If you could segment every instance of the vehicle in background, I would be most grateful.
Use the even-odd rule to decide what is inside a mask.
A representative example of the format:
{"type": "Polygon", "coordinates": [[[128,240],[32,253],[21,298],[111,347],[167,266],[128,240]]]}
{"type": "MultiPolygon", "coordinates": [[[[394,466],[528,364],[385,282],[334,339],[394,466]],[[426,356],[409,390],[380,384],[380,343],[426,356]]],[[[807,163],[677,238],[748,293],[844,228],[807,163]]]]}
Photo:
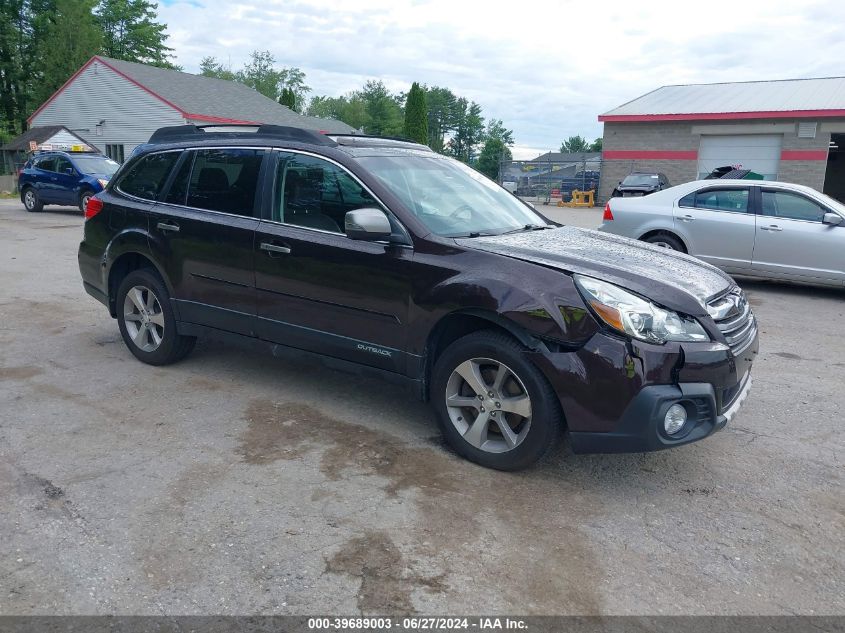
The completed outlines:
{"type": "Polygon", "coordinates": [[[19,173],[18,185],[22,201],[27,211],[34,212],[42,211],[44,205],[78,206],[83,212],[90,198],[103,190],[120,165],[106,156],[97,152],[45,151],[36,154],[27,162],[19,173]]]}
{"type": "Polygon", "coordinates": [[[764,177],[760,174],[740,167],[726,166],[716,168],[708,175],[703,179],[708,180],[713,179],[760,180],[764,180],[764,177]]]}
{"type": "Polygon", "coordinates": [[[845,286],[845,205],[807,186],[780,182],[719,179],[695,181],[676,186],[642,199],[615,198],[607,202],[600,231],[642,240],[668,249],[688,253],[718,267],[731,274],[771,279],[789,280],[812,284],[845,286]]]}
{"type": "Polygon", "coordinates": [[[432,404],[444,436],[458,453],[485,466],[506,470],[524,468],[548,453],[565,425],[577,452],[631,452],[671,448],[707,437],[732,419],[750,391],[750,372],[758,347],[758,327],[747,298],[728,275],[694,258],[630,240],[552,222],[472,168],[415,143],[364,136],[327,135],[281,126],[215,127],[161,128],[124,166],[104,191],[90,200],[78,260],[85,290],[108,307],[130,352],[146,364],[163,365],[185,358],[200,335],[260,344],[296,363],[311,357],[332,366],[385,377],[432,404]]]}
{"type": "Polygon", "coordinates": [[[664,174],[653,172],[632,172],[623,179],[611,193],[611,197],[639,197],[649,195],[670,187],[668,179],[664,174]]]}

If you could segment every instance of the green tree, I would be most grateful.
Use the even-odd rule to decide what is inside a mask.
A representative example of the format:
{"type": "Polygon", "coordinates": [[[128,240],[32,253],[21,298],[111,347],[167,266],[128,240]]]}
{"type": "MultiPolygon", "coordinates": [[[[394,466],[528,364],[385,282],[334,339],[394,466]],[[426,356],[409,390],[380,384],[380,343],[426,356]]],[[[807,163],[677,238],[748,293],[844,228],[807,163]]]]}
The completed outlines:
{"type": "Polygon", "coordinates": [[[481,106],[474,102],[469,102],[464,97],[456,100],[453,112],[454,116],[454,131],[447,145],[447,150],[449,154],[467,164],[471,164],[475,157],[475,150],[484,137],[484,119],[481,115],[481,106]]]}
{"type": "Polygon", "coordinates": [[[48,19],[54,8],[53,0],[0,0],[0,118],[5,126],[8,134],[15,135],[26,129],[26,118],[38,105],[33,93],[40,79],[41,67],[38,61],[38,49],[44,35],[48,19]]]}
{"type": "Polygon", "coordinates": [[[203,76],[217,78],[227,80],[236,80],[236,74],[231,69],[227,69],[212,56],[208,56],[203,58],[200,63],[200,74],[203,76]]]}
{"type": "Polygon", "coordinates": [[[442,154],[445,150],[445,135],[454,129],[455,117],[456,97],[449,88],[435,87],[425,88],[425,94],[427,110],[428,142],[429,147],[442,154]]]}
{"type": "Polygon", "coordinates": [[[590,146],[589,151],[594,152],[602,152],[603,144],[603,138],[599,136],[590,146]]]}
{"type": "Polygon", "coordinates": [[[364,126],[365,133],[382,136],[393,136],[402,134],[403,126],[403,119],[401,107],[398,98],[390,93],[382,82],[370,80],[366,82],[362,90],[358,94],[363,102],[366,115],[364,126]]]}
{"type": "Polygon", "coordinates": [[[157,4],[148,0],[101,0],[96,14],[104,34],[102,53],[109,57],[167,68],[178,69],[170,60],[172,51],[165,43],[167,39],[166,26],[157,22],[157,4]]]}
{"type": "MultiPolygon", "coordinates": [[[[305,83],[305,74],[298,68],[276,68],[276,59],[269,50],[261,51],[256,50],[251,53],[250,62],[240,71],[235,74],[235,79],[264,95],[281,103],[283,95],[292,103],[291,109],[299,112],[305,109],[306,97],[310,89],[305,83]],[[287,89],[291,94],[284,94],[287,89]]],[[[210,72],[219,72],[219,65],[215,66],[216,61],[212,58],[207,66],[210,72]]]]}
{"type": "Polygon", "coordinates": [[[279,103],[285,106],[294,111],[296,111],[296,96],[291,88],[284,87],[279,98],[279,103]]]}
{"type": "Polygon", "coordinates": [[[505,128],[502,120],[489,120],[485,134],[484,143],[476,164],[477,169],[493,180],[498,180],[501,164],[513,160],[510,148],[514,143],[512,131],[505,128]]]}
{"type": "MultiPolygon", "coordinates": [[[[280,99],[286,89],[289,93],[288,98],[293,105],[288,107],[297,112],[305,111],[307,99],[307,95],[312,89],[305,84],[305,73],[297,67],[291,67],[289,68],[283,68],[279,70],[280,89],[281,87],[280,99]]],[[[289,105],[285,103],[282,105],[289,105]]]]}
{"type": "Polygon", "coordinates": [[[97,0],[55,0],[54,7],[44,26],[44,33],[38,44],[37,57],[41,70],[37,87],[34,92],[35,101],[39,103],[43,102],[77,71],[83,64],[100,51],[103,41],[103,33],[93,13],[97,0]],[[62,46],[57,46],[55,42],[62,42],[62,46]]]}
{"type": "Polygon", "coordinates": [[[565,140],[561,143],[560,152],[563,153],[575,153],[592,151],[590,150],[591,145],[584,138],[579,135],[572,136],[565,140]]]}
{"type": "Polygon", "coordinates": [[[424,91],[417,82],[414,82],[407,96],[405,106],[404,133],[406,137],[419,143],[424,144],[428,143],[428,133],[426,100],[424,91]]]}
{"type": "Polygon", "coordinates": [[[252,51],[250,60],[241,71],[237,72],[236,76],[237,80],[271,99],[276,100],[280,95],[280,74],[275,68],[275,59],[270,51],[252,51]]]}
{"type": "Polygon", "coordinates": [[[354,92],[347,95],[339,97],[316,96],[312,98],[306,111],[307,115],[340,120],[357,129],[363,129],[366,121],[366,113],[364,103],[359,94],[354,92]]]}

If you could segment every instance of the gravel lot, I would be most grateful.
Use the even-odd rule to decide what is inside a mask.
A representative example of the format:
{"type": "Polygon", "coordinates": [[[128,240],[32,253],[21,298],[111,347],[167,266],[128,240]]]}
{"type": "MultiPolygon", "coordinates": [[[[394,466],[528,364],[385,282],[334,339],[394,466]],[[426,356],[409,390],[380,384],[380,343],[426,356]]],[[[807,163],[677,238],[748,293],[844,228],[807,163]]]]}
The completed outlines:
{"type": "MultiPolygon", "coordinates": [[[[740,417],[715,437],[681,449],[642,455],[574,456],[565,445],[542,467],[518,474],[494,473],[460,460],[442,447],[429,409],[390,385],[312,366],[294,365],[218,343],[203,342],[185,362],[164,369],[142,365],[130,355],[105,309],[83,292],[75,258],[83,218],[71,208],[27,215],[18,201],[0,201],[0,591],[0,614],[317,614],[324,613],[645,614],[845,614],[845,531],[842,416],[845,409],[845,343],[842,336],[845,291],[745,282],[761,326],[761,349],[752,392],[740,417]]],[[[588,226],[597,224],[601,211],[544,209],[553,217],[588,226]]]]}

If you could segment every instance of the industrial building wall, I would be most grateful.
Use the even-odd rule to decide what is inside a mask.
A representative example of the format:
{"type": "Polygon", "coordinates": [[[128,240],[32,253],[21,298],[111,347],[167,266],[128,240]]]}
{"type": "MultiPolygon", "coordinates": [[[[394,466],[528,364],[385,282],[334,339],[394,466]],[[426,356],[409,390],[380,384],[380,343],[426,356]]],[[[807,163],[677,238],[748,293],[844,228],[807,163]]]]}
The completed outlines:
{"type": "Polygon", "coordinates": [[[107,144],[122,144],[127,157],[135,146],[148,140],[153,131],[163,126],[184,124],[184,119],[180,112],[96,60],[81,71],[57,96],[31,118],[30,126],[62,125],[74,131],[105,153],[107,144]]]}
{"type": "Polygon", "coordinates": [[[810,186],[821,191],[824,185],[827,151],[831,136],[827,130],[834,121],[805,121],[818,124],[813,138],[801,138],[798,134],[798,120],[773,119],[769,120],[747,120],[732,122],[673,121],[667,122],[609,122],[604,124],[603,149],[603,160],[599,200],[606,200],[617,183],[632,171],[657,171],[665,173],[674,186],[698,178],[698,157],[702,135],[743,135],[782,134],[781,156],[778,165],[778,180],[810,186]]]}
{"type": "Polygon", "coordinates": [[[690,122],[638,122],[634,123],[604,123],[603,156],[599,200],[607,200],[616,185],[631,171],[652,171],[664,173],[673,186],[696,179],[698,143],[700,139],[692,136],[690,122]]]}

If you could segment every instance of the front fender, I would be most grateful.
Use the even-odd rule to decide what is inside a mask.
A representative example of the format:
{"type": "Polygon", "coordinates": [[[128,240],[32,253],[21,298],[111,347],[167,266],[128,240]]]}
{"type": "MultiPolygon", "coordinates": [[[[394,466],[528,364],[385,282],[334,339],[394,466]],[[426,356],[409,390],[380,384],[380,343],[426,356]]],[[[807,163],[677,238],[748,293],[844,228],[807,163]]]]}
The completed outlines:
{"type": "MultiPolygon", "coordinates": [[[[488,271],[483,267],[475,267],[442,280],[415,298],[418,318],[412,320],[412,332],[429,333],[439,320],[451,314],[461,313],[486,318],[509,329],[508,324],[513,324],[527,335],[557,342],[565,347],[576,348],[581,346],[599,330],[600,326],[586,308],[571,278],[564,273],[517,260],[510,260],[507,266],[488,271]]],[[[411,341],[419,354],[424,347],[425,340],[411,341]]]]}

